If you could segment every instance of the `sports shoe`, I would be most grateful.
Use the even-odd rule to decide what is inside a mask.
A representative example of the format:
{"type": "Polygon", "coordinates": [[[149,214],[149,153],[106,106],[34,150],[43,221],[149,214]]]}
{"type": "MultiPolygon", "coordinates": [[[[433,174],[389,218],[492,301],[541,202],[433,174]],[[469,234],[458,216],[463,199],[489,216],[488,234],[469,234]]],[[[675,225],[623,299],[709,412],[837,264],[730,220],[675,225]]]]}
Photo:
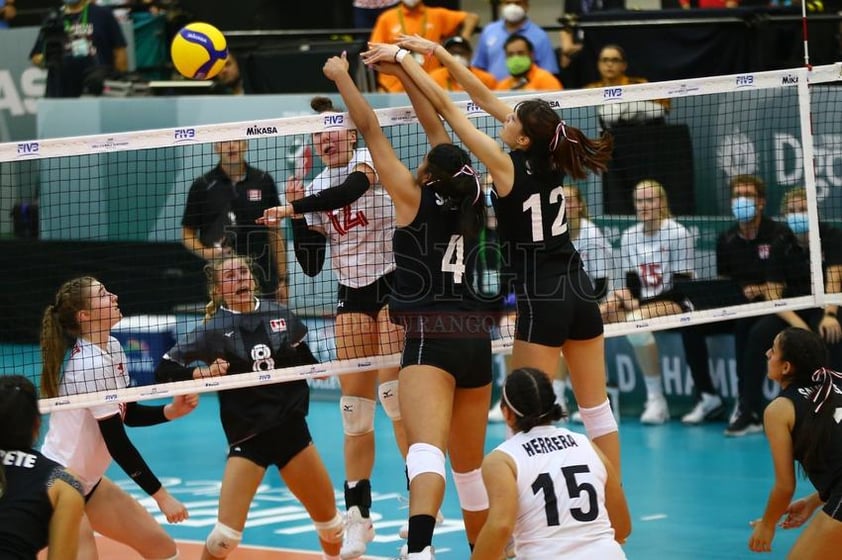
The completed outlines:
{"type": "MultiPolygon", "coordinates": [[[[399,534],[398,532],[400,538],[406,540],[408,537],[409,526],[407,520],[399,529],[399,534]]],[[[444,521],[444,517],[441,511],[439,511],[436,516],[436,526],[442,525],[444,521]]]]}
{"type": "Polygon", "coordinates": [[[497,400],[492,406],[489,410],[488,417],[488,422],[504,422],[504,418],[500,404],[501,400],[497,400]]]}
{"type": "Polygon", "coordinates": [[[665,396],[661,395],[659,396],[650,398],[646,401],[643,412],[640,419],[641,423],[651,425],[663,424],[669,420],[670,416],[665,396]]]}
{"type": "Polygon", "coordinates": [[[750,434],[763,432],[763,426],[761,420],[753,413],[743,413],[741,412],[734,421],[730,423],[724,432],[725,435],[731,437],[740,437],[750,434]]]}
{"type": "Polygon", "coordinates": [[[720,396],[706,393],[702,393],[700,398],[692,410],[681,418],[682,423],[696,425],[715,418],[721,415],[725,410],[725,406],[720,396]]]}
{"type": "Polygon", "coordinates": [[[399,560],[435,560],[434,551],[433,546],[427,546],[420,552],[409,554],[407,545],[406,544],[402,546],[400,553],[399,560]]]}
{"type": "Polygon", "coordinates": [[[362,556],[366,551],[367,544],[374,539],[375,533],[371,519],[362,517],[358,506],[351,506],[346,513],[344,540],[340,550],[340,558],[343,560],[349,560],[356,559],[362,556]]]}

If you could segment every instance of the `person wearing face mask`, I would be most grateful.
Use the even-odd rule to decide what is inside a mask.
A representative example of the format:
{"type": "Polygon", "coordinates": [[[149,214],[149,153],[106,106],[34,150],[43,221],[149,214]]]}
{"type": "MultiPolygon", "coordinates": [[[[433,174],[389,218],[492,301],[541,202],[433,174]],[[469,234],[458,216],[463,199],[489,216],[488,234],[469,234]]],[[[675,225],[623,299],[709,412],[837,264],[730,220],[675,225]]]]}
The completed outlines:
{"type": "Polygon", "coordinates": [[[126,72],[128,68],[126,42],[118,23],[110,9],[96,5],[88,0],[64,0],[60,14],[53,14],[43,26],[29,57],[35,66],[48,69],[45,97],[78,97],[84,93],[98,94],[102,91],[102,80],[112,72],[126,72]]]}
{"type": "MultiPolygon", "coordinates": [[[[377,19],[370,38],[371,43],[397,43],[399,35],[419,35],[434,42],[439,43],[445,38],[458,35],[466,40],[470,39],[479,21],[479,17],[477,13],[426,6],[422,0],[401,0],[399,5],[382,13],[377,19]]],[[[378,90],[386,92],[400,92],[404,90],[399,80],[394,76],[380,73],[378,77],[378,90]]],[[[441,66],[435,57],[419,57],[419,62],[428,73],[441,66]]]]}
{"type": "Polygon", "coordinates": [[[507,55],[504,48],[507,39],[514,34],[527,38],[533,47],[533,63],[539,67],[554,75],[559,73],[558,61],[551,41],[547,33],[528,17],[529,0],[503,0],[500,4],[501,19],[485,26],[480,36],[472,65],[489,72],[498,80],[507,79],[511,74],[507,64],[507,55]]]}
{"type": "MultiPolygon", "coordinates": [[[[763,215],[766,205],[766,187],[763,180],[753,175],[738,175],[731,180],[731,211],[737,222],[719,236],[716,247],[717,273],[719,277],[732,280],[738,284],[748,302],[761,302],[779,298],[785,282],[785,272],[782,257],[796,245],[796,240],[790,228],[763,215]]],[[[737,372],[745,371],[753,358],[748,342],[751,329],[760,318],[748,317],[731,321],[704,324],[681,329],[686,360],[700,398],[696,408],[681,419],[685,424],[697,424],[713,418],[713,412],[722,406],[708,369],[708,353],[705,336],[733,332],[737,372]]],[[[738,380],[739,399],[725,431],[726,436],[736,437],[762,432],[761,386],[751,387],[749,378],[741,375],[738,380]]]]}
{"type": "MultiPolygon", "coordinates": [[[[766,371],[766,361],[763,349],[771,346],[778,332],[788,327],[793,327],[810,330],[821,336],[827,347],[830,355],[829,367],[842,370],[842,327],[837,316],[839,305],[829,304],[821,308],[783,311],[760,318],[748,331],[746,364],[737,371],[749,393],[745,398],[751,403],[763,403],[762,384],[766,371]]],[[[781,214],[795,235],[797,243],[786,247],[785,251],[772,253],[772,258],[778,262],[772,265],[784,271],[784,282],[776,285],[778,290],[771,298],[776,299],[811,295],[810,252],[808,205],[806,188],[796,186],[785,193],[781,206],[781,214]]],[[[818,231],[821,243],[822,267],[826,293],[842,293],[842,230],[820,221],[818,231]]]]}
{"type": "Polygon", "coordinates": [[[510,75],[498,83],[496,90],[517,90],[528,91],[559,90],[563,89],[561,82],[549,72],[537,66],[534,62],[534,46],[526,37],[515,34],[510,36],[504,43],[504,51],[506,55],[506,66],[510,75]]]}
{"type": "MultiPolygon", "coordinates": [[[[469,41],[460,36],[454,36],[444,42],[443,45],[457,60],[470,70],[484,85],[490,89],[495,89],[497,85],[497,81],[494,76],[487,72],[478,68],[471,66],[470,62],[472,54],[472,47],[469,41]]],[[[461,85],[451,76],[449,71],[445,67],[434,69],[429,74],[437,84],[448,91],[464,91],[461,85]]]]}

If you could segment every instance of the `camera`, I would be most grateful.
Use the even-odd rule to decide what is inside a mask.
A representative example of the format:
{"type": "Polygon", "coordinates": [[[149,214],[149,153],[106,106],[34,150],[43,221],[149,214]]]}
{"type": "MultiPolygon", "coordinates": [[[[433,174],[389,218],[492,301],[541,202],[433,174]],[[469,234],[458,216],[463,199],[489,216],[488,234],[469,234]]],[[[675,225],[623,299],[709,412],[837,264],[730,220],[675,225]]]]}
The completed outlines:
{"type": "Polygon", "coordinates": [[[40,31],[43,42],[44,63],[47,68],[57,68],[61,66],[67,41],[62,14],[57,10],[52,10],[48,15],[41,27],[40,31]]]}

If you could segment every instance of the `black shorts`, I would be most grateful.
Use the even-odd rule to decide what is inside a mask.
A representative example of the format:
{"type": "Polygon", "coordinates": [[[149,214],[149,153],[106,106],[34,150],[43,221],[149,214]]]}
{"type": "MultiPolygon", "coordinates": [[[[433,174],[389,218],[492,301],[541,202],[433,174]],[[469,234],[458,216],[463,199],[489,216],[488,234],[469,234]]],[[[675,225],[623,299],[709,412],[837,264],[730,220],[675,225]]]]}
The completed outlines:
{"type": "Polygon", "coordinates": [[[338,284],[337,305],[336,311],[337,315],[347,313],[362,313],[376,319],[381,309],[389,303],[392,291],[391,287],[394,283],[394,271],[379,278],[374,282],[360,288],[353,288],[342,284],[338,284]]]}
{"type": "MultiPolygon", "coordinates": [[[[842,522],[842,492],[836,492],[831,494],[829,498],[827,499],[823,508],[823,511],[832,518],[838,521],[842,522]]],[[[835,486],[839,489],[839,484],[835,486]]]]}
{"type": "Polygon", "coordinates": [[[280,470],[286,466],[295,456],[313,443],[305,417],[300,415],[290,415],[284,423],[273,427],[259,433],[253,437],[229,447],[229,457],[242,457],[264,468],[274,465],[280,470]]]}
{"type": "Polygon", "coordinates": [[[428,365],[442,369],[454,377],[457,388],[478,388],[489,384],[492,380],[491,349],[490,336],[483,337],[463,338],[456,336],[426,336],[417,334],[406,337],[401,359],[401,368],[413,365],[428,365]]]}
{"type": "Polygon", "coordinates": [[[599,308],[590,279],[582,268],[566,274],[544,278],[536,278],[531,285],[519,284],[515,286],[517,301],[517,316],[515,334],[515,339],[545,346],[559,347],[567,340],[588,340],[601,335],[604,331],[599,308]]]}

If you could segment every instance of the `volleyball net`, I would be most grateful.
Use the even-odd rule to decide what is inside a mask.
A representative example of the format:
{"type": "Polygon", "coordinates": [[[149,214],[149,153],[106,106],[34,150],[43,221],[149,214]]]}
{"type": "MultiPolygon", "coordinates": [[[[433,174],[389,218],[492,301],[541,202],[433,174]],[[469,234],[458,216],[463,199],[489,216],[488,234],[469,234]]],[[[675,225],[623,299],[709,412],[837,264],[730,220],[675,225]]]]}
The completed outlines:
{"type": "MultiPolygon", "coordinates": [[[[336,311],[338,258],[353,277],[355,262],[364,276],[365,246],[356,255],[327,253],[320,272],[308,276],[296,256],[289,220],[280,229],[284,241],[279,251],[269,232],[253,223],[275,195],[283,202],[289,178],[338,184],[325,162],[342,162],[340,132],[354,127],[345,113],[324,113],[309,116],[0,144],[0,210],[13,215],[6,232],[32,238],[9,245],[0,309],[5,319],[0,328],[4,374],[23,373],[38,383],[41,366],[37,349],[41,314],[64,281],[86,274],[97,278],[118,297],[125,318],[116,333],[168,328],[182,334],[201,321],[208,298],[202,258],[184,247],[185,235],[206,233],[206,244],[251,255],[264,298],[275,297],[278,278],[286,268],[289,307],[312,327],[307,340],[321,362],[317,365],[158,385],[133,376],[138,387],[42,400],[44,410],[81,407],[107,401],[135,400],[337,374],[398,364],[398,355],[337,361],[332,326],[336,311]],[[234,188],[219,189],[219,167],[240,158],[251,166],[234,188]]],[[[615,139],[614,157],[606,174],[568,183],[578,188],[592,222],[606,238],[610,251],[582,250],[589,273],[606,278],[609,290],[628,288],[645,298],[680,286],[691,303],[680,313],[658,318],[606,325],[607,337],[842,303],[842,295],[825,289],[819,222],[842,225],[842,65],[838,65],[608,88],[512,96],[511,102],[539,97],[551,103],[565,121],[593,137],[608,129],[615,139]],[[734,177],[756,176],[766,183],[765,215],[786,223],[782,204],[791,189],[803,188],[808,204],[803,245],[809,253],[807,292],[771,302],[745,303],[727,282],[713,282],[718,277],[716,247],[719,236],[734,225],[730,186],[734,177]],[[634,187],[647,179],[662,185],[673,219],[684,228],[687,243],[620,247],[623,233],[641,223],[634,201],[634,187]],[[631,276],[629,253],[643,259],[631,276]]],[[[383,129],[402,161],[414,172],[430,148],[410,106],[376,110],[383,129]]],[[[370,221],[390,200],[373,196],[366,205],[311,215],[308,223],[337,238],[370,221]]],[[[501,293],[492,221],[482,240],[475,290],[489,299],[501,293]]],[[[133,353],[152,371],[166,349],[151,348],[143,338],[119,337],[134,366],[133,353]]],[[[499,124],[471,102],[458,104],[479,127],[496,138],[499,124]]],[[[511,346],[511,329],[501,328],[493,348],[506,353],[511,346]]],[[[474,158],[474,166],[485,176],[485,167],[474,158]]],[[[366,145],[360,135],[356,148],[366,145]]]]}

